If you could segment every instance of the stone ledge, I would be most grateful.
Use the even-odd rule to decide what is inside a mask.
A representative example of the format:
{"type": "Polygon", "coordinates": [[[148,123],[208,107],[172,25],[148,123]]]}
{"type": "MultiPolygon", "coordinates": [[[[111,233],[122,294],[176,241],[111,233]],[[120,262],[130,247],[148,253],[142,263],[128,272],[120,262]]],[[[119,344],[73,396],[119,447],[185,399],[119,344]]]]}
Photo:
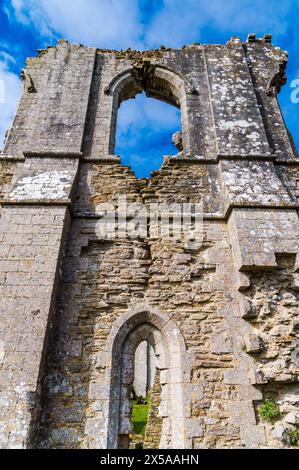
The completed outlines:
{"type": "MultiPolygon", "coordinates": [[[[230,217],[232,213],[233,209],[254,209],[277,210],[299,210],[299,204],[289,205],[283,207],[279,206],[268,205],[270,206],[253,204],[251,205],[239,205],[233,204],[228,207],[227,211],[223,214],[215,214],[203,213],[203,221],[213,221],[213,220],[222,222],[226,222],[230,217]]],[[[74,217],[80,219],[84,218],[89,219],[101,219],[103,216],[103,214],[90,213],[86,213],[78,212],[74,211],[74,217]]],[[[130,220],[135,217],[128,217],[128,220],[130,220]]],[[[195,219],[191,214],[191,220],[195,219]]],[[[117,219],[117,213],[116,215],[116,221],[117,219]]],[[[157,219],[160,220],[160,217],[157,219]]]]}
{"type": "Polygon", "coordinates": [[[299,166],[299,159],[289,160],[285,160],[275,159],[274,162],[275,165],[286,166],[295,166],[295,167],[299,166]]]}
{"type": "Polygon", "coordinates": [[[102,163],[115,164],[119,164],[121,160],[122,159],[118,156],[112,156],[111,154],[111,156],[91,158],[85,157],[84,156],[81,160],[82,163],[102,163]]]}
{"type": "Polygon", "coordinates": [[[217,161],[222,160],[243,160],[247,161],[252,160],[256,160],[260,161],[262,160],[266,161],[273,160],[275,161],[275,155],[274,153],[254,154],[244,154],[242,155],[230,153],[226,154],[220,152],[217,156],[217,161]]]}
{"type": "Polygon", "coordinates": [[[218,162],[217,158],[213,158],[213,157],[209,158],[202,156],[187,156],[189,155],[184,156],[170,155],[165,155],[164,158],[167,162],[172,163],[180,163],[184,164],[188,163],[207,164],[217,164],[218,162]]]}
{"type": "Polygon", "coordinates": [[[0,154],[0,163],[1,161],[10,162],[23,162],[25,161],[25,157],[17,157],[9,155],[0,154]]]}
{"type": "Polygon", "coordinates": [[[23,154],[25,158],[55,158],[53,159],[62,158],[75,159],[79,159],[83,156],[82,152],[67,152],[61,151],[63,152],[57,151],[53,152],[37,151],[23,151],[23,154]]]}
{"type": "Polygon", "coordinates": [[[243,155],[235,154],[218,154],[214,157],[210,157],[198,155],[194,156],[168,155],[163,156],[166,157],[168,162],[174,163],[178,162],[179,163],[187,163],[189,162],[203,164],[217,164],[220,160],[255,161],[255,160],[260,161],[275,161],[275,154],[247,154],[243,155]]]}
{"type": "Polygon", "coordinates": [[[51,205],[55,206],[60,205],[65,205],[69,206],[71,204],[71,200],[69,199],[57,200],[51,200],[47,199],[43,200],[39,199],[40,200],[31,199],[33,200],[26,199],[28,200],[17,200],[4,199],[0,200],[0,206],[19,205],[24,205],[28,206],[33,205],[33,206],[40,205],[51,205]]]}
{"type": "Polygon", "coordinates": [[[180,163],[185,164],[189,163],[206,164],[217,164],[223,160],[246,161],[267,161],[267,162],[271,161],[276,164],[290,166],[299,166],[299,159],[289,160],[283,160],[277,159],[275,153],[269,154],[248,154],[244,155],[232,154],[218,154],[214,157],[194,156],[187,156],[167,155],[163,157],[167,157],[169,163],[180,163]]]}
{"type": "Polygon", "coordinates": [[[275,205],[271,204],[269,205],[259,204],[254,204],[256,203],[248,204],[248,203],[243,205],[241,204],[230,204],[222,218],[225,220],[228,220],[234,208],[235,209],[253,209],[274,210],[280,210],[278,211],[285,210],[299,210],[299,204],[286,204],[283,206],[275,205]]]}

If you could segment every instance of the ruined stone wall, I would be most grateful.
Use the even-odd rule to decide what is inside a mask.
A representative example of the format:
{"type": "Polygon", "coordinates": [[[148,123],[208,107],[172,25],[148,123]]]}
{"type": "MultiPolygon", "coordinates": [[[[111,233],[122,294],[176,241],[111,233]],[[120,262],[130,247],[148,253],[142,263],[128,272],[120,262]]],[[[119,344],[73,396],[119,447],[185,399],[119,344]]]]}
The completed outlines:
{"type": "Polygon", "coordinates": [[[0,184],[1,198],[5,197],[4,196],[3,192],[5,189],[5,185],[7,185],[11,182],[15,169],[15,162],[13,161],[5,160],[1,162],[1,170],[0,168],[1,173],[0,180],[0,184]]]}
{"type": "Polygon", "coordinates": [[[131,430],[129,400],[135,349],[142,340],[148,340],[154,349],[160,382],[159,422],[161,426],[160,448],[280,447],[289,445],[288,432],[297,426],[298,386],[298,245],[299,241],[298,200],[299,165],[275,97],[285,80],[286,53],[272,46],[268,36],[258,40],[251,35],[246,43],[234,37],[225,45],[193,45],[175,50],[162,48],[156,51],[111,51],[86,48],[62,41],[29,60],[24,77],[22,99],[0,161],[0,200],[2,209],[0,221],[0,355],[1,447],[102,448],[118,446],[117,435],[124,442],[131,430]],[[147,179],[140,179],[113,154],[118,104],[142,91],[182,108],[182,149],[178,155],[165,156],[163,166],[147,179]],[[145,233],[133,237],[123,234],[116,239],[110,224],[110,239],[100,235],[98,229],[108,205],[117,208],[120,196],[126,196],[127,203],[138,203],[149,209],[150,203],[203,204],[203,241],[197,244],[188,233],[171,238],[145,233]],[[269,396],[280,405],[281,415],[276,425],[260,421],[258,406],[269,396]]]}
{"type": "Polygon", "coordinates": [[[155,363],[155,354],[153,349],[147,341],[143,341],[137,348],[135,353],[134,370],[134,377],[133,390],[135,398],[141,397],[146,398],[153,385],[156,370],[155,363]]]}
{"type": "Polygon", "coordinates": [[[158,368],[156,371],[154,381],[150,396],[151,402],[149,412],[148,420],[145,432],[144,442],[143,449],[159,449],[160,439],[161,441],[162,423],[162,419],[159,415],[159,408],[161,401],[161,395],[160,372],[158,368]]]}
{"type": "Polygon", "coordinates": [[[56,274],[57,264],[60,254],[60,245],[63,231],[68,219],[64,208],[42,207],[27,207],[9,206],[3,210],[0,221],[1,245],[2,254],[0,266],[1,270],[1,296],[0,300],[1,316],[1,337],[3,348],[0,374],[2,399],[1,414],[2,425],[1,436],[4,447],[18,447],[23,445],[33,417],[30,412],[38,405],[39,395],[38,380],[43,354],[45,338],[48,322],[51,317],[53,305],[53,297],[56,287],[56,274]]]}
{"type": "Polygon", "coordinates": [[[136,348],[134,366],[134,381],[133,386],[134,396],[140,397],[147,397],[147,388],[148,380],[147,382],[148,372],[148,353],[147,351],[148,347],[148,343],[145,341],[140,343],[140,345],[136,348]]]}
{"type": "MultiPolygon", "coordinates": [[[[269,445],[274,447],[288,445],[288,424],[294,425],[298,423],[298,372],[298,309],[299,301],[297,275],[294,269],[295,259],[294,255],[277,255],[278,270],[250,275],[250,287],[243,292],[250,304],[250,310],[246,317],[252,329],[244,337],[244,348],[254,360],[254,374],[251,379],[253,383],[258,384],[263,394],[263,399],[269,399],[278,403],[280,408],[280,418],[274,423],[268,423],[265,428],[269,445]]],[[[255,402],[256,409],[261,403],[255,402]]]]}
{"type": "Polygon", "coordinates": [[[93,445],[84,440],[87,428],[95,424],[101,415],[101,407],[97,408],[96,394],[89,392],[91,387],[100,386],[102,370],[97,363],[97,358],[105,347],[106,341],[115,319],[121,317],[126,311],[144,303],[151,308],[158,308],[171,316],[182,332],[194,364],[191,372],[189,392],[191,398],[190,411],[193,437],[201,438],[204,434],[205,417],[213,417],[211,424],[207,421],[206,435],[219,433],[218,444],[222,441],[228,445],[237,437],[231,435],[231,430],[225,416],[226,396],[230,387],[222,384],[224,370],[232,366],[231,348],[226,344],[225,335],[226,327],[218,311],[224,300],[229,283],[226,272],[231,272],[231,267],[225,268],[224,264],[232,264],[225,225],[221,222],[206,227],[205,242],[199,250],[188,249],[188,244],[169,240],[138,240],[97,241],[94,233],[95,221],[77,220],[72,227],[66,260],[64,284],[62,290],[59,325],[53,340],[49,360],[50,367],[46,381],[48,402],[44,409],[42,445],[69,447],[76,445],[93,445]],[[222,333],[225,346],[216,345],[222,333]],[[215,409],[209,411],[212,402],[215,409]],[[192,394],[192,383],[196,391],[192,394]]]}
{"type": "Polygon", "coordinates": [[[64,41],[60,41],[60,47],[50,47],[46,50],[40,52],[38,57],[27,59],[27,66],[22,75],[23,79],[23,93],[12,128],[8,134],[4,154],[16,157],[23,157],[23,152],[36,153],[40,152],[44,154],[57,152],[64,153],[80,153],[90,89],[90,81],[93,73],[95,49],[86,49],[81,46],[71,45],[64,41]]]}
{"type": "MultiPolygon", "coordinates": [[[[6,187],[11,183],[13,175],[15,171],[16,162],[9,159],[10,160],[4,160],[4,158],[2,162],[1,160],[0,173],[0,199],[3,200],[5,193],[6,187]]],[[[1,215],[2,205],[0,208],[0,217],[1,215]]]]}

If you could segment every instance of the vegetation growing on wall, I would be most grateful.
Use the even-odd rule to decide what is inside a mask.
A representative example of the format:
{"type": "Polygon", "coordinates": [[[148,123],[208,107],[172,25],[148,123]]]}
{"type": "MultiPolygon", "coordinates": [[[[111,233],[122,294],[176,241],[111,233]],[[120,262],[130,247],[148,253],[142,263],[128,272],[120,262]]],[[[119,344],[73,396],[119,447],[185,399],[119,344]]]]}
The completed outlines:
{"type": "Polygon", "coordinates": [[[290,431],[289,431],[288,435],[289,441],[291,446],[295,446],[295,447],[299,446],[299,428],[295,429],[294,429],[290,431]]]}
{"type": "Polygon", "coordinates": [[[280,418],[280,411],[278,405],[272,400],[266,399],[263,404],[259,407],[258,411],[260,416],[263,421],[271,422],[275,422],[276,420],[280,418]]]}

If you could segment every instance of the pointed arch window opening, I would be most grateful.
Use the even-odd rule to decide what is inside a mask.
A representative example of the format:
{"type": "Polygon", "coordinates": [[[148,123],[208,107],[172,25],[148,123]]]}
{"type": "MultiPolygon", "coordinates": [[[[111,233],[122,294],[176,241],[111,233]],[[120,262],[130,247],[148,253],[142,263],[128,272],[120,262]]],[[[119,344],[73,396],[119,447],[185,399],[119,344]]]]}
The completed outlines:
{"type": "Polygon", "coordinates": [[[110,391],[107,412],[108,419],[107,442],[108,448],[129,448],[129,436],[132,431],[130,396],[134,380],[134,359],[136,349],[142,341],[147,340],[152,345],[155,355],[156,376],[155,381],[159,389],[159,401],[156,405],[156,416],[160,416],[159,427],[159,432],[155,432],[157,439],[156,448],[187,448],[190,444],[186,431],[183,418],[188,415],[190,407],[189,399],[184,395],[184,389],[189,386],[191,374],[190,361],[186,356],[187,352],[185,343],[180,331],[172,319],[155,310],[147,311],[140,307],[126,314],[124,318],[120,318],[114,326],[109,336],[107,353],[111,358],[111,364],[108,375],[110,391]]]}
{"type": "Polygon", "coordinates": [[[161,367],[164,368],[167,361],[165,354],[168,354],[161,342],[161,334],[159,330],[152,325],[147,323],[143,323],[129,334],[124,341],[121,355],[120,380],[119,389],[120,393],[119,410],[119,420],[117,444],[117,448],[134,448],[137,443],[137,449],[140,443],[142,448],[146,439],[145,433],[146,433],[150,412],[155,414],[155,421],[159,420],[161,429],[156,431],[159,435],[157,444],[159,445],[162,431],[162,418],[159,414],[159,408],[153,411],[149,402],[147,412],[146,423],[143,423],[143,430],[139,429],[141,423],[137,423],[136,415],[134,417],[134,404],[132,400],[133,396],[140,394],[138,398],[143,398],[144,402],[150,399],[149,394],[150,386],[153,386],[152,378],[156,379],[156,373],[161,367]],[[136,375],[140,372],[140,367],[138,367],[138,360],[141,367],[147,368],[147,372],[144,376],[144,380],[138,383],[136,375]],[[145,345],[145,357],[142,358],[142,347],[145,345]],[[152,363],[151,366],[149,361],[150,355],[152,363]],[[157,339],[158,334],[158,344],[154,343],[157,339]],[[144,435],[140,435],[140,430],[144,435]]]}
{"type": "MultiPolygon", "coordinates": [[[[151,343],[145,339],[136,347],[134,358],[134,367],[133,382],[131,390],[131,417],[132,429],[130,447],[135,449],[142,448],[148,444],[149,434],[153,433],[153,423],[155,423],[155,431],[157,431],[156,423],[160,420],[159,415],[159,410],[157,404],[157,397],[160,405],[160,394],[154,388],[154,384],[158,379],[160,384],[159,376],[157,378],[156,358],[155,351],[151,343]]],[[[157,383],[155,388],[157,389],[157,383]]]]}
{"type": "Polygon", "coordinates": [[[167,155],[176,155],[179,151],[175,145],[174,138],[181,136],[181,123],[180,110],[171,105],[160,100],[148,97],[142,92],[132,99],[122,102],[117,114],[116,140],[115,153],[121,157],[121,163],[126,166],[130,166],[137,178],[146,178],[150,177],[151,172],[159,169],[163,163],[163,157],[167,155]]]}
{"type": "Polygon", "coordinates": [[[150,177],[150,171],[159,169],[163,164],[163,156],[182,156],[188,153],[189,143],[187,120],[186,94],[183,81],[173,73],[163,69],[150,81],[138,82],[130,72],[122,75],[113,85],[109,91],[113,98],[109,148],[109,155],[120,154],[122,164],[129,165],[138,178],[150,177]],[[144,120],[148,121],[149,126],[145,125],[144,120]]]}

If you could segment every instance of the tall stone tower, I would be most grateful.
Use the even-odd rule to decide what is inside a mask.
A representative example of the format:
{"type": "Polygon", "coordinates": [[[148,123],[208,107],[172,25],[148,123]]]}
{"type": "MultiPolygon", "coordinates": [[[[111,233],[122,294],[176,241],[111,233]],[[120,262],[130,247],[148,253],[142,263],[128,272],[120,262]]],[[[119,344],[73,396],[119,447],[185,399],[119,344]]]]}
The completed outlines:
{"type": "Polygon", "coordinates": [[[131,430],[130,394],[134,376],[134,351],[146,339],[154,348],[160,397],[156,433],[159,448],[276,447],[288,446],[288,433],[298,425],[299,381],[299,223],[298,219],[299,161],[275,96],[285,82],[287,54],[271,44],[269,34],[260,39],[250,34],[245,44],[235,36],[225,45],[192,45],[182,48],[145,51],[117,51],[88,48],[62,41],[29,59],[23,73],[22,97],[0,161],[0,441],[2,447],[107,448],[127,447],[131,430]],[[179,154],[166,157],[163,166],[148,179],[140,179],[113,154],[118,105],[141,92],[181,108],[182,137],[179,154]],[[118,229],[118,236],[100,237],[97,228],[105,213],[102,207],[118,207],[119,195],[146,208],[151,204],[203,204],[203,241],[197,245],[189,235],[168,237],[161,233],[132,236],[118,229]],[[268,398],[281,410],[276,423],[261,420],[258,407],[268,398]]]}

